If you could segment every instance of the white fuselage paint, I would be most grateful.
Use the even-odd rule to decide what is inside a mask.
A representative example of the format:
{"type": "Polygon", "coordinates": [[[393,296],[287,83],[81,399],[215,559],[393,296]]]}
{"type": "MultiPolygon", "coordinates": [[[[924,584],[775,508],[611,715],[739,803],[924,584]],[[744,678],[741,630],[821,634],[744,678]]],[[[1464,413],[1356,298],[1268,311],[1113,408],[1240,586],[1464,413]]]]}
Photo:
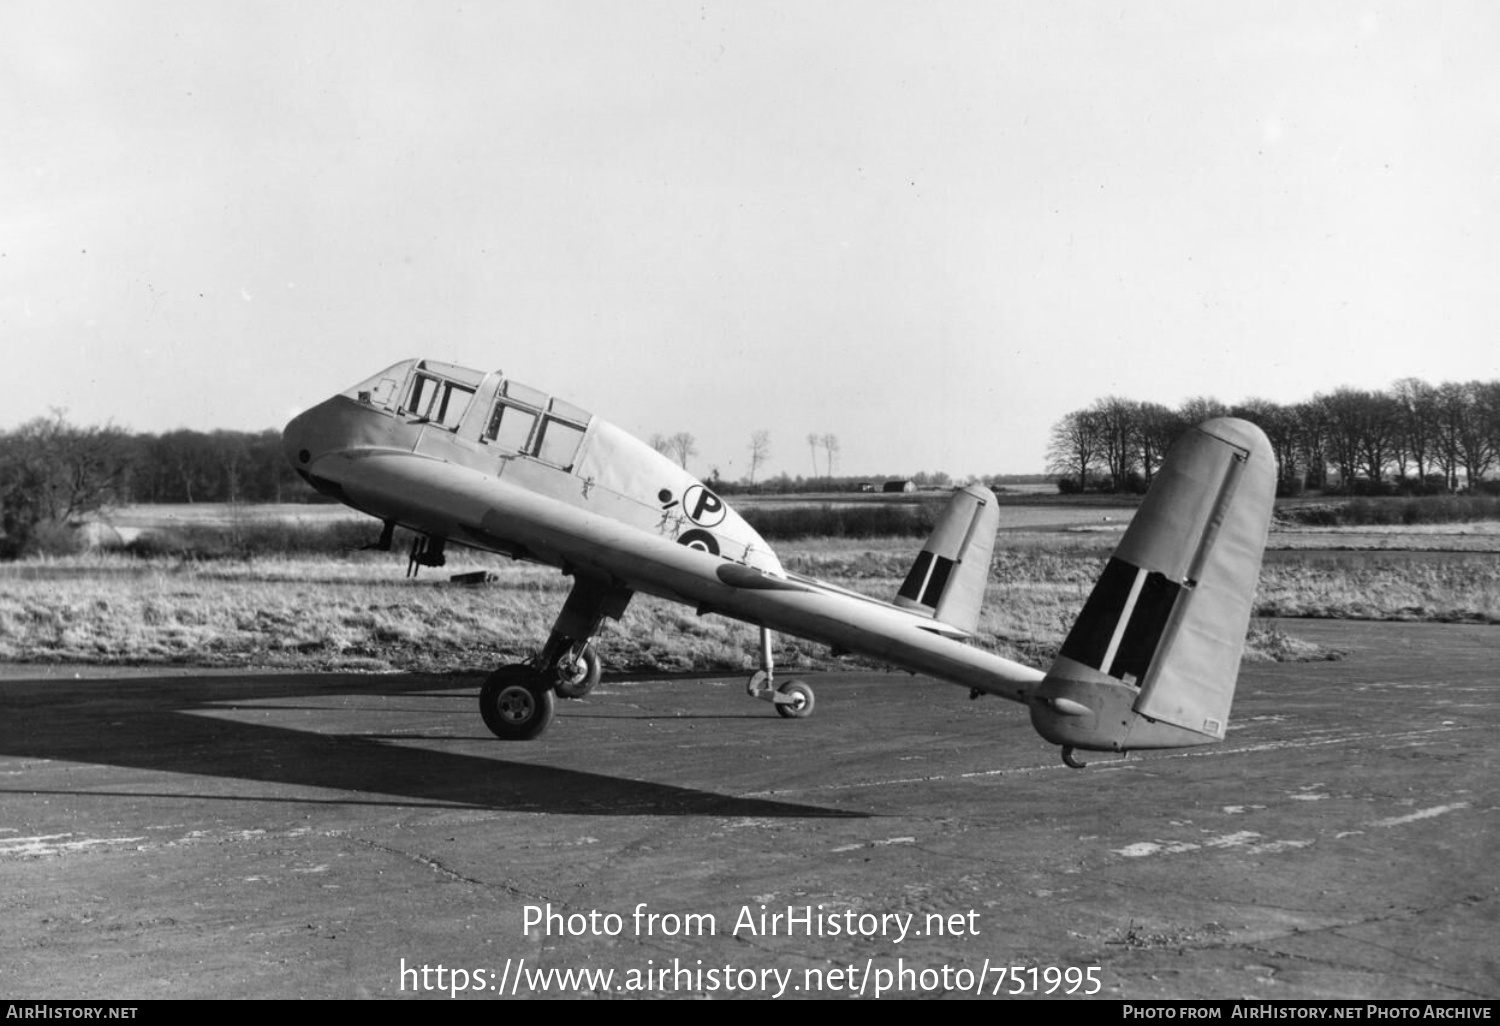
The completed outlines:
{"type": "Polygon", "coordinates": [[[374,516],[462,544],[526,558],[732,618],[818,642],[1022,703],[1044,673],[965,643],[952,629],[926,616],[809,579],[785,574],[765,541],[726,506],[712,530],[719,554],[680,542],[685,535],[707,531],[674,508],[663,516],[657,494],[682,498],[700,484],[658,454],[595,417],[577,473],[538,465],[512,466],[514,457],[494,461],[498,470],[488,468],[460,436],[454,440],[455,459],[444,459],[430,429],[424,430],[418,452],[401,445],[339,444],[340,433],[361,441],[374,433],[365,426],[340,423],[390,416],[338,396],[306,414],[319,417],[325,447],[302,462],[305,473],[339,486],[347,503],[374,516]],[[595,476],[578,476],[584,469],[610,466],[609,488],[595,476]],[[718,571],[732,566],[749,578],[727,583],[718,571]]]}

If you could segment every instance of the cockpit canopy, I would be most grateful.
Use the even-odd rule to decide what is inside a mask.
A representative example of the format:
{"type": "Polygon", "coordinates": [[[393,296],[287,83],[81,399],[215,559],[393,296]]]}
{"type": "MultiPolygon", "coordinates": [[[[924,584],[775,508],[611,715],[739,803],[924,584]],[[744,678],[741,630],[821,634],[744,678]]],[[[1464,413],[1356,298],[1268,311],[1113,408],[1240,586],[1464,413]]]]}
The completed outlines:
{"type": "Polygon", "coordinates": [[[398,363],[344,391],[342,395],[398,416],[408,417],[464,435],[508,453],[518,453],[564,469],[571,469],[593,415],[545,392],[504,377],[500,371],[490,374],[438,361],[413,359],[398,363]]]}
{"type": "Polygon", "coordinates": [[[394,413],[412,414],[456,428],[474,395],[486,376],[483,372],[430,360],[407,360],[396,364],[344,391],[343,395],[394,413]]]}

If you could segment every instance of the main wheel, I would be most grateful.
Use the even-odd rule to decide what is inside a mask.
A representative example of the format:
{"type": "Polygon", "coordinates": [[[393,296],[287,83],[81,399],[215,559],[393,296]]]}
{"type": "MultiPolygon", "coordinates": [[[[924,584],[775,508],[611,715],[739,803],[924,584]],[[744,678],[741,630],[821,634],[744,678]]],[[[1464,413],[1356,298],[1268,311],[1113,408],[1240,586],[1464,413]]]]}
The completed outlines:
{"type": "Polygon", "coordinates": [[[806,718],[812,714],[815,704],[814,692],[807,684],[797,680],[792,680],[781,685],[777,690],[782,694],[792,698],[791,702],[776,702],[775,707],[778,713],[785,718],[806,718]]]}
{"type": "Polygon", "coordinates": [[[501,740],[531,740],[544,733],[554,716],[555,698],[551,685],[528,664],[512,664],[497,669],[486,680],[480,692],[480,711],[486,725],[501,740]]]}
{"type": "Polygon", "coordinates": [[[583,698],[597,685],[601,677],[602,669],[601,662],[591,643],[584,648],[582,655],[570,664],[567,654],[557,666],[557,682],[554,689],[558,696],[567,699],[576,699],[583,698]]]}

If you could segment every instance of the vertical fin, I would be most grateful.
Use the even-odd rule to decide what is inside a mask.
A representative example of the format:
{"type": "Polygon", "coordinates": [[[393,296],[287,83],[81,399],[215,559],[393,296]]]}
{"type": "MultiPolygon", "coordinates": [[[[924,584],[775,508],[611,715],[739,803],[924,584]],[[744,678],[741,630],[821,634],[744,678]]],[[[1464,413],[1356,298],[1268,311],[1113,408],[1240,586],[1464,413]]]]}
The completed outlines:
{"type": "Polygon", "coordinates": [[[1246,421],[1220,417],[1190,430],[1173,447],[1031,704],[1033,724],[1050,741],[1072,747],[1105,750],[1180,747],[1223,739],[1274,501],[1276,470],[1273,453],[1262,431],[1246,421]]]}
{"type": "Polygon", "coordinates": [[[943,623],[970,634],[976,629],[984,597],[998,521],[998,509],[993,493],[983,487],[970,485],[955,492],[944,509],[894,600],[897,606],[928,614],[943,623]]]}

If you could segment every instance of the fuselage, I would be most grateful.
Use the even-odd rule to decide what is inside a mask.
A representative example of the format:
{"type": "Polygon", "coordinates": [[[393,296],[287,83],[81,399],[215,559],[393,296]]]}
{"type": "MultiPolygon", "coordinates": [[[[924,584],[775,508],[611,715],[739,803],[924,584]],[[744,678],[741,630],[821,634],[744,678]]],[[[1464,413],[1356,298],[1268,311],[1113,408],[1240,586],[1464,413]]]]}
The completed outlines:
{"type": "Polygon", "coordinates": [[[569,574],[656,596],[822,643],[1021,702],[1044,674],[966,643],[964,634],[929,617],[784,571],[771,546],[715,492],[681,467],[628,433],[559,398],[494,373],[414,359],[393,366],[307,411],[288,424],[282,437],[289,461],[313,486],[382,521],[397,523],[431,537],[555,566],[569,574]]]}

